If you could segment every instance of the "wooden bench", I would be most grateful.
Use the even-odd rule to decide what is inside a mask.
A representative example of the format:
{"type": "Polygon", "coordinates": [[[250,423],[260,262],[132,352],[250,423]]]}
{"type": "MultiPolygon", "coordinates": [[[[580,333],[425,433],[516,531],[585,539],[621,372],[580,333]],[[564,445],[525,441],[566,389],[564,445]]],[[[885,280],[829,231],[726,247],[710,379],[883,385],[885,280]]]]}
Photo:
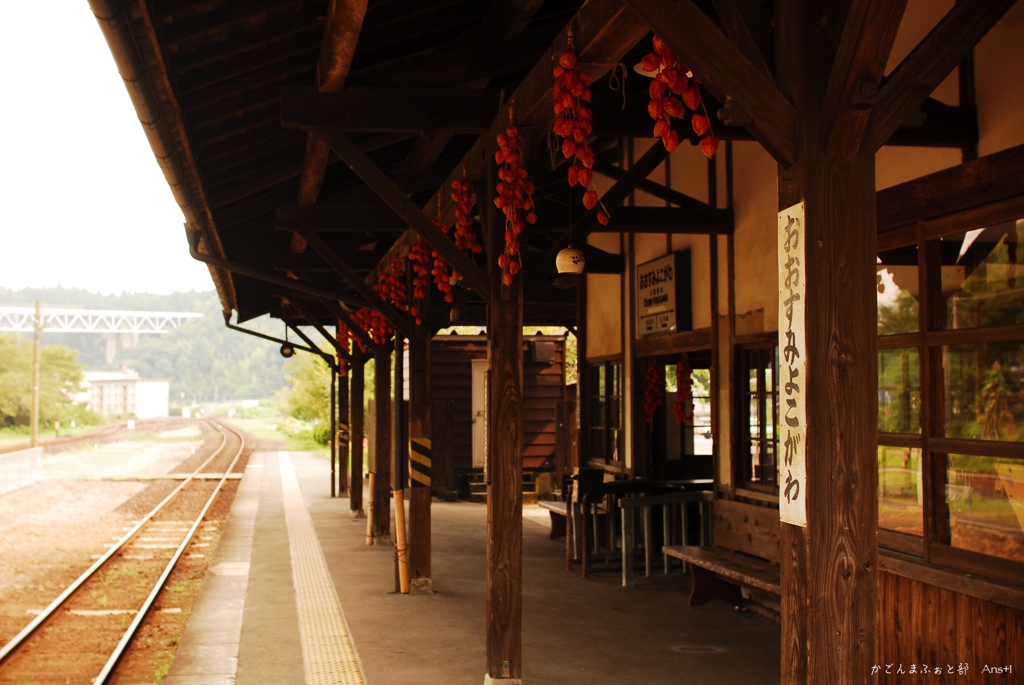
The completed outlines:
{"type": "Polygon", "coordinates": [[[693,580],[689,602],[690,606],[698,606],[714,599],[722,599],[739,608],[743,604],[742,587],[781,599],[781,574],[778,562],[780,557],[779,548],[780,524],[776,509],[719,499],[714,504],[714,546],[664,546],[663,553],[689,564],[693,580]]]}
{"type": "Polygon", "coordinates": [[[550,539],[555,540],[567,536],[568,505],[566,502],[550,501],[538,501],[540,507],[549,511],[551,522],[551,530],[549,535],[550,539]]]}

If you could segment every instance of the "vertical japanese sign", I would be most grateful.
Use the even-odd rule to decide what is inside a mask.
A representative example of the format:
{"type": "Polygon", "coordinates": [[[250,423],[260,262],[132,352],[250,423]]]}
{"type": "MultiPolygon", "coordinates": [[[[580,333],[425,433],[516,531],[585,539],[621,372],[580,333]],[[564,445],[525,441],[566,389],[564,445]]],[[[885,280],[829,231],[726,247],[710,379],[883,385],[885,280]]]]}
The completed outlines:
{"type": "Polygon", "coordinates": [[[802,202],[778,213],[779,321],[779,353],[780,424],[779,495],[781,521],[803,527],[807,526],[806,503],[806,394],[805,273],[805,206],[802,202]]]}

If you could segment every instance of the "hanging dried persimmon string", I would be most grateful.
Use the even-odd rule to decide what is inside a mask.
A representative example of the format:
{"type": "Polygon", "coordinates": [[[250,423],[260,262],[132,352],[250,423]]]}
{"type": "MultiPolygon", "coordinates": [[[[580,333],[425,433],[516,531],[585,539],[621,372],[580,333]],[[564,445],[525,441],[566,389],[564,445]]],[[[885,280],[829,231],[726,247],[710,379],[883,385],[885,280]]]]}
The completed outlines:
{"type": "Polygon", "coordinates": [[[677,423],[692,422],[693,416],[692,376],[693,370],[685,353],[682,361],[677,363],[676,374],[676,381],[677,385],[676,394],[677,399],[673,406],[673,410],[677,423]]]}
{"type": "MultiPolygon", "coordinates": [[[[447,262],[436,250],[431,250],[431,256],[433,260],[432,274],[434,282],[438,289],[444,296],[444,300],[449,303],[454,302],[453,287],[461,280],[461,276],[453,270],[449,275],[447,262]]],[[[449,228],[442,220],[441,198],[439,193],[438,198],[438,215],[432,221],[445,235],[449,235],[449,228]]]]}
{"type": "MultiPolygon", "coordinates": [[[[578,60],[572,44],[571,26],[568,33],[568,49],[560,55],[558,64],[553,68],[554,82],[552,90],[555,119],[553,132],[562,138],[560,148],[564,157],[569,160],[568,179],[570,188],[579,185],[586,189],[583,198],[584,205],[589,211],[599,204],[599,198],[593,183],[593,168],[595,155],[588,139],[593,130],[592,110],[584,104],[591,101],[590,74],[577,70],[578,60]]],[[[600,224],[607,225],[610,219],[603,205],[596,216],[600,224]]]]}
{"type": "Polygon", "coordinates": [[[664,392],[664,381],[661,367],[655,364],[647,367],[646,374],[647,385],[646,386],[644,408],[646,418],[648,423],[652,423],[656,412],[663,402],[664,392]]]}
{"type": "MultiPolygon", "coordinates": [[[[427,297],[427,287],[430,281],[431,259],[430,251],[422,240],[411,247],[409,257],[410,265],[413,271],[413,299],[420,303],[427,297]]],[[[419,305],[415,304],[410,307],[410,312],[415,318],[417,325],[423,324],[419,305]]]]}
{"type": "Polygon", "coordinates": [[[685,119],[688,110],[692,113],[691,126],[695,134],[701,138],[701,150],[708,158],[712,158],[717,151],[719,140],[713,133],[710,121],[695,79],[690,80],[692,75],[662,40],[656,34],[653,38],[653,52],[644,56],[640,65],[644,72],[653,75],[650,91],[649,115],[655,120],[654,136],[660,138],[669,152],[674,151],[680,142],[678,132],[672,129],[671,119],[685,119]]]}
{"type": "Polygon", "coordinates": [[[505,248],[502,254],[498,256],[498,263],[503,272],[502,279],[504,285],[512,286],[513,278],[522,268],[519,237],[524,229],[526,223],[535,224],[537,220],[532,197],[535,188],[524,165],[521,147],[523,140],[519,128],[514,122],[514,103],[509,106],[509,125],[504,133],[497,136],[498,149],[495,154],[495,161],[499,168],[494,203],[505,215],[505,248]]]}

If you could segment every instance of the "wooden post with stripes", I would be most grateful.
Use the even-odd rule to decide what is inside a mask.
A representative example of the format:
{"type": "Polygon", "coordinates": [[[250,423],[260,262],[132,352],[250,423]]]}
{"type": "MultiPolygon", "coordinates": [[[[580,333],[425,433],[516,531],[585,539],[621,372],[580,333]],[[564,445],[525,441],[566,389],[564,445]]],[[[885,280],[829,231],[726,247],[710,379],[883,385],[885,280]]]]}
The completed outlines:
{"type": "Polygon", "coordinates": [[[431,565],[431,529],[432,455],[432,402],[430,386],[430,337],[426,326],[416,326],[409,340],[409,475],[410,493],[409,516],[409,563],[412,593],[432,594],[431,565]]]}

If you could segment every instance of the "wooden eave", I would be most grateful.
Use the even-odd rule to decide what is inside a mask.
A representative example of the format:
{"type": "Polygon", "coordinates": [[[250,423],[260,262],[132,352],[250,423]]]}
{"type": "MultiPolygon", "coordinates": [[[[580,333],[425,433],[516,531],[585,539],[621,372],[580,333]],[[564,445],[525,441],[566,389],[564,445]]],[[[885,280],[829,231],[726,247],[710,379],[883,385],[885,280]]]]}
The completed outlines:
{"type": "MultiPolygon", "coordinates": [[[[430,219],[439,211],[451,223],[451,181],[486,178],[496,134],[508,124],[508,101],[516,101],[515,122],[542,134],[551,124],[551,63],[566,46],[570,21],[583,68],[593,76],[598,170],[618,184],[623,182],[621,139],[649,135],[645,80],[628,78],[625,97],[597,79],[619,61],[632,66],[649,48],[649,27],[642,16],[658,3],[564,0],[370,0],[342,90],[321,100],[316,97],[318,65],[324,46],[329,0],[91,0],[150,140],[189,226],[201,234],[199,250],[266,275],[287,271],[354,296],[355,291],[315,255],[296,254],[287,207],[294,207],[307,161],[307,132],[343,112],[339,127],[365,158],[430,219]],[[433,103],[429,112],[402,105],[403,90],[433,103]],[[455,108],[445,101],[446,90],[462,100],[455,108]]],[[[348,166],[331,155],[323,173],[311,224],[333,251],[352,256],[352,267],[371,284],[420,237],[400,216],[395,224],[380,218],[394,213],[348,166]],[[370,207],[367,224],[342,220],[331,226],[330,208],[370,207]]],[[[570,206],[579,206],[579,196],[570,199],[563,160],[557,155],[554,170],[538,164],[536,200],[541,221],[522,241],[529,283],[526,316],[546,316],[532,301],[569,302],[569,292],[553,286],[546,262],[566,239],[570,206]]],[[[772,81],[771,7],[753,16],[734,15],[734,2],[701,3],[697,19],[715,30],[707,49],[730,59],[742,53],[759,88],[772,81]]],[[[977,141],[976,115],[968,108],[951,108],[929,100],[920,115],[890,136],[889,144],[968,145],[977,141]]],[[[667,200],[675,207],[648,217],[623,211],[618,227],[629,231],[648,219],[669,228],[677,215],[689,213],[698,233],[728,233],[732,216],[642,178],[632,178],[616,192],[634,187],[667,200]]],[[[256,278],[210,267],[223,307],[247,316],[274,310],[282,294],[256,278]]],[[[777,124],[729,122],[715,124],[721,139],[770,139],[784,158],[787,141],[777,124]]],[[[712,117],[726,96],[754,97],[732,81],[713,81],[704,95],[712,117]]],[[[329,311],[313,301],[304,309],[325,324],[329,311]]],[[[583,235],[597,227],[592,217],[585,218],[583,235]]],[[[690,123],[684,119],[677,127],[685,139],[690,123]]]]}

